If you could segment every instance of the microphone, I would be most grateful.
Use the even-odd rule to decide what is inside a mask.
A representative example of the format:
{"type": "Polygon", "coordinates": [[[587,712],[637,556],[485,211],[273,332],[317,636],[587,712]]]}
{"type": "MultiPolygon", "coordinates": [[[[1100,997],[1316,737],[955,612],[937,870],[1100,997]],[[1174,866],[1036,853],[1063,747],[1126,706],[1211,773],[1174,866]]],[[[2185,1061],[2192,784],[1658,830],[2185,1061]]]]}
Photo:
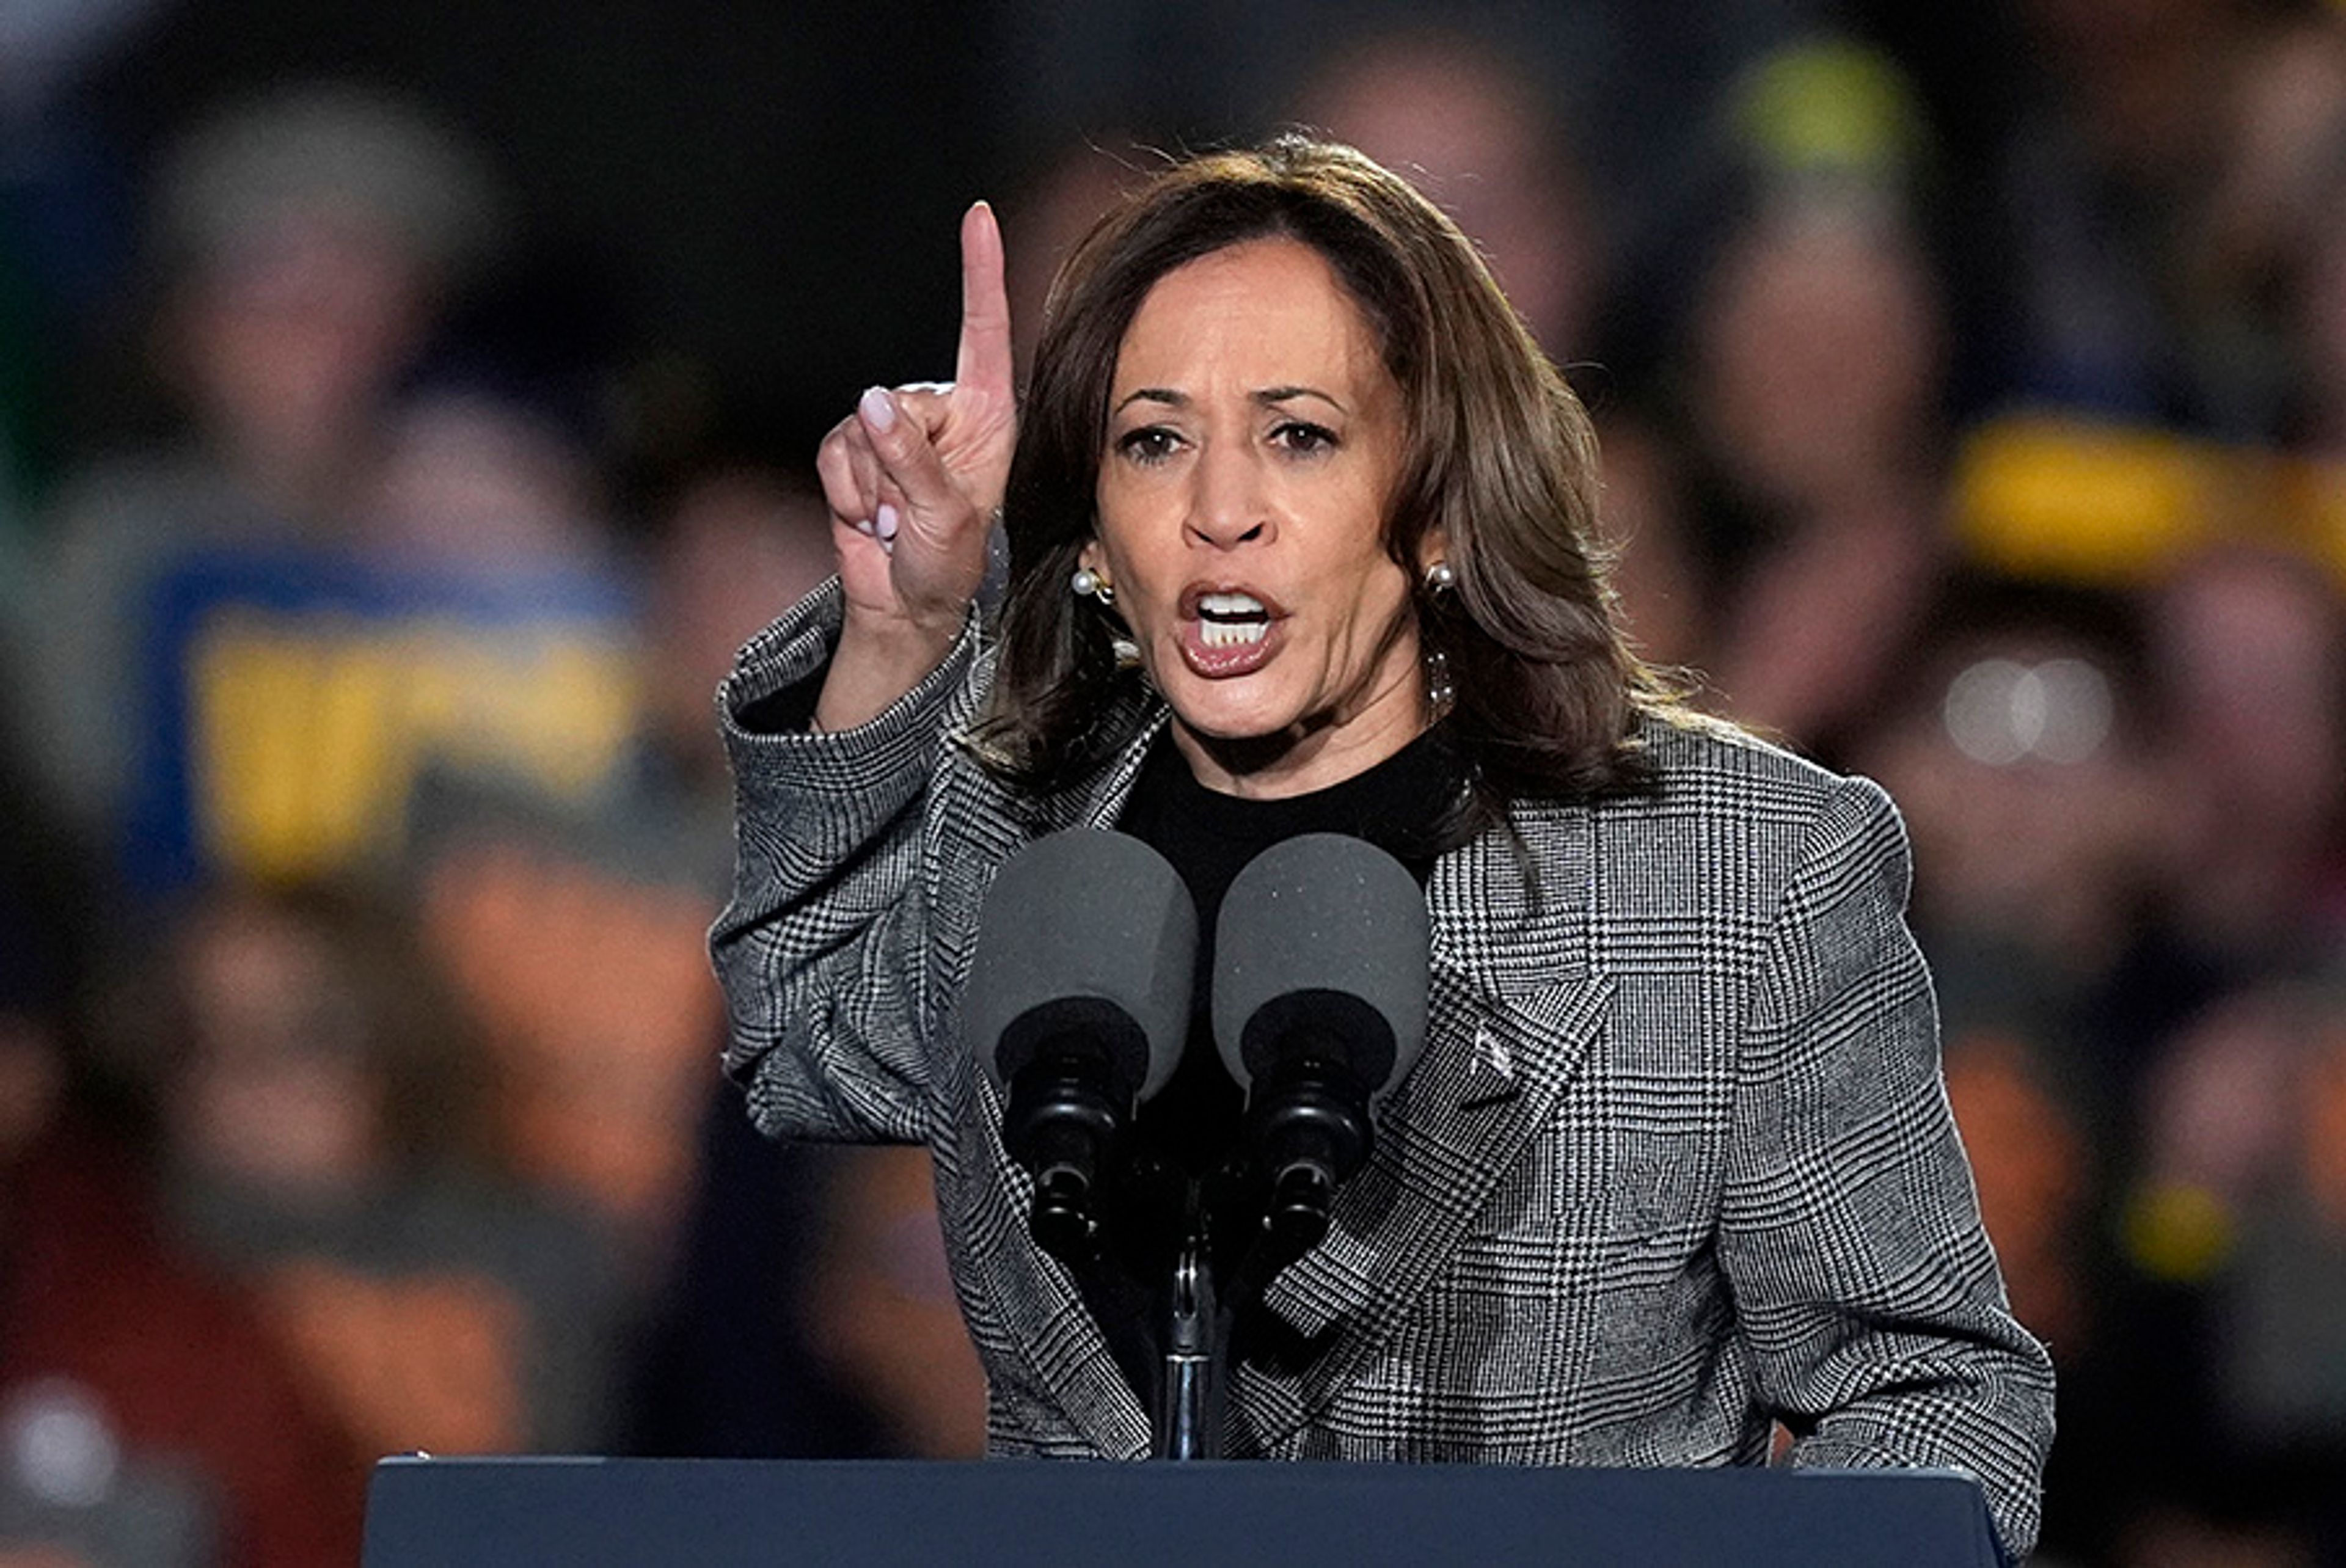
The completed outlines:
{"type": "Polygon", "coordinates": [[[1197,940],[1195,905],[1177,871],[1137,838],[1081,828],[1037,839],[1002,867],[983,905],[964,1009],[965,1028],[989,1076],[1007,1095],[1003,1135],[1010,1154],[1035,1180],[1030,1230],[1044,1250],[1072,1263],[1090,1255],[1098,1237],[1094,1191],[1138,1104],[1160,1090],[1178,1064],[1188,1029],[1197,940]]]}
{"type": "Polygon", "coordinates": [[[1318,832],[1280,841],[1249,862],[1224,896],[1217,929],[1211,1013],[1217,1046],[1227,1070],[1246,1091],[1248,1134],[1270,1189],[1264,1227],[1287,1257],[1300,1257],[1325,1237],[1336,1186],[1364,1164],[1372,1144],[1371,1111],[1406,1074],[1424,1044],[1428,1005],[1430,930],[1424,898],[1416,880],[1392,857],[1357,838],[1318,832]]]}

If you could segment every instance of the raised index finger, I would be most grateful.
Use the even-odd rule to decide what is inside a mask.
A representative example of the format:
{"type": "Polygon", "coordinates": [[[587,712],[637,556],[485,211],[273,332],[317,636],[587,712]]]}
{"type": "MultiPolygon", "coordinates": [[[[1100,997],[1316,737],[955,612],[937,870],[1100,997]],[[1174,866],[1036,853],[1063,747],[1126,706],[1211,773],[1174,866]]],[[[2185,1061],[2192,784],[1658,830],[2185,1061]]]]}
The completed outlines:
{"type": "Polygon", "coordinates": [[[1014,367],[1003,245],[997,222],[989,204],[980,200],[965,213],[960,230],[963,288],[962,318],[956,365],[956,386],[1008,402],[1013,394],[1014,367]]]}

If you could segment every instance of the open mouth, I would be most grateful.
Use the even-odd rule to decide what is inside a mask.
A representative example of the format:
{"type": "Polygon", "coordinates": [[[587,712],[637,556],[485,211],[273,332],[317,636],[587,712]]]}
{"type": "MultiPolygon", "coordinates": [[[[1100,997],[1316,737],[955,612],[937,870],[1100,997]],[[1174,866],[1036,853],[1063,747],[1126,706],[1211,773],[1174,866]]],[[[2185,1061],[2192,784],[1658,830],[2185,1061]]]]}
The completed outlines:
{"type": "Polygon", "coordinates": [[[1179,604],[1178,646],[1190,671],[1205,678],[1217,679],[1252,674],[1275,657],[1281,644],[1287,611],[1275,600],[1228,585],[1209,585],[1198,583],[1182,595],[1179,604]]]}
{"type": "Polygon", "coordinates": [[[1250,596],[1239,593],[1208,593],[1198,598],[1197,612],[1200,626],[1200,640],[1209,648],[1232,647],[1260,643],[1269,632],[1271,617],[1269,607],[1250,596]]]}

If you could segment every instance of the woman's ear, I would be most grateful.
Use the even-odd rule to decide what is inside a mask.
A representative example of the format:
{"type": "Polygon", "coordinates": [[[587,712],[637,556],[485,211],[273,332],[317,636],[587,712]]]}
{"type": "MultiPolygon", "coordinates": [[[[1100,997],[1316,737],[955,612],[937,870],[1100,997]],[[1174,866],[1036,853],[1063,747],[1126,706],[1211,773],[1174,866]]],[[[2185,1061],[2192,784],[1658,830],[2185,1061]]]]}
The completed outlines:
{"type": "Polygon", "coordinates": [[[1106,564],[1106,555],[1096,536],[1086,541],[1078,554],[1078,569],[1091,574],[1096,584],[1113,591],[1106,564]]]}
{"type": "MultiPolygon", "coordinates": [[[[1431,586],[1440,574],[1436,569],[1448,570],[1449,545],[1446,530],[1437,526],[1428,528],[1419,540],[1416,552],[1416,573],[1421,585],[1431,586]]],[[[1449,580],[1454,582],[1454,574],[1449,580]]]]}

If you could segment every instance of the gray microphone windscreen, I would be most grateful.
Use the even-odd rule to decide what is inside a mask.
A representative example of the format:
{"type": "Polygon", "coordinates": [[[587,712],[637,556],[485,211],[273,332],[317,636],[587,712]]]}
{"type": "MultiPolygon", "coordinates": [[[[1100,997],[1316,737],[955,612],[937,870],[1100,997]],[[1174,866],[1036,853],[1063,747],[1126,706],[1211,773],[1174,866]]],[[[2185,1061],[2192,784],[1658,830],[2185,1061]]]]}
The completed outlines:
{"type": "Polygon", "coordinates": [[[1218,1049],[1228,1070],[1245,1087],[1268,1063],[1266,1054],[1300,1027],[1341,1048],[1352,1070],[1378,1098],[1405,1074],[1423,1045],[1428,1013],[1430,929],[1424,896],[1415,878],[1392,857],[1359,838],[1317,832],[1282,840],[1250,861],[1225,894],[1217,925],[1211,1013],[1218,1049]]]}
{"type": "Polygon", "coordinates": [[[1195,906],[1180,877],[1160,855],[1137,839],[1111,831],[1080,829],[1038,838],[1002,867],[984,903],[964,1013],[965,1034],[998,1085],[1005,1084],[1037,1046],[1056,1033],[1081,1033],[1108,1054],[1119,1075],[1144,1100],[1163,1085],[1178,1064],[1188,1030],[1197,941],[1195,906]]]}

